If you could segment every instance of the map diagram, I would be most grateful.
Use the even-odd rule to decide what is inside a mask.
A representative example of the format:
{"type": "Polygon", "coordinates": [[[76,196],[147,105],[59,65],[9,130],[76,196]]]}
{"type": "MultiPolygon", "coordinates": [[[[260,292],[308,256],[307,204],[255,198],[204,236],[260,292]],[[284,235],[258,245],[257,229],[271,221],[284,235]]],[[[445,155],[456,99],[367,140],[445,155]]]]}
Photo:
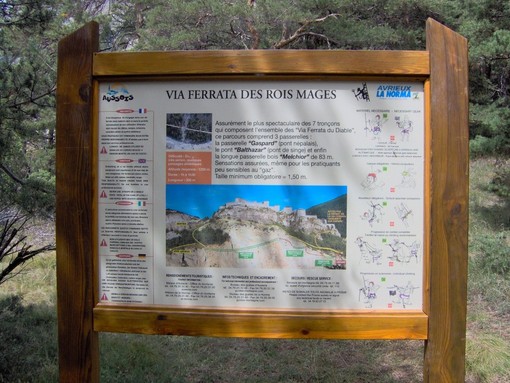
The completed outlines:
{"type": "MultiPolygon", "coordinates": [[[[260,268],[291,268],[295,269],[316,268],[326,268],[334,270],[342,270],[346,268],[346,229],[345,214],[347,203],[345,194],[306,208],[294,208],[290,206],[272,205],[269,200],[255,201],[238,197],[217,207],[210,215],[202,217],[193,216],[183,211],[167,208],[166,217],[166,229],[167,243],[166,248],[167,266],[178,267],[260,268]]],[[[225,195],[214,190],[216,185],[208,185],[209,192],[218,195],[225,195]]]]}

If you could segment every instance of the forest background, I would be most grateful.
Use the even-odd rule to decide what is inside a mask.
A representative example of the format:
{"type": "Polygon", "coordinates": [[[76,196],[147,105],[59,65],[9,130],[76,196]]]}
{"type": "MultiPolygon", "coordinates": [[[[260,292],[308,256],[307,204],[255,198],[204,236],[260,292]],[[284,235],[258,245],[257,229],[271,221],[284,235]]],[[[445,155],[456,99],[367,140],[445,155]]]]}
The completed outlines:
{"type": "MultiPolygon", "coordinates": [[[[473,382],[509,382],[510,360],[510,130],[510,2],[497,0],[215,0],[154,0],[140,1],[118,0],[0,0],[0,355],[0,381],[55,381],[57,372],[55,327],[54,244],[53,222],[55,205],[55,114],[57,42],[92,19],[99,22],[101,51],[239,49],[346,49],[425,50],[425,21],[430,16],[466,37],[469,42],[470,149],[471,153],[468,378],[473,382]],[[27,328],[42,325],[48,339],[35,334],[27,335],[27,328]],[[36,344],[46,344],[40,355],[36,344]]],[[[347,366],[342,367],[343,375],[330,370],[301,371],[299,377],[294,377],[297,367],[275,381],[361,382],[374,380],[364,374],[373,372],[379,381],[414,381],[409,376],[420,377],[419,346],[376,342],[340,343],[305,343],[225,340],[216,347],[245,349],[260,358],[292,351],[301,358],[326,360],[330,354],[347,352],[358,367],[349,375],[347,366]],[[386,362],[377,372],[365,366],[374,363],[375,354],[397,355],[391,369],[386,362]],[[418,354],[416,361],[411,362],[399,353],[418,354]]],[[[128,349],[156,350],[170,358],[163,344],[168,341],[143,340],[134,336],[123,338],[105,334],[105,353],[102,374],[103,381],[129,381],[136,376],[129,365],[122,367],[123,358],[129,361],[128,349]]],[[[269,372],[246,372],[246,376],[226,375],[216,379],[202,362],[194,371],[192,358],[211,360],[211,344],[204,341],[178,338],[179,347],[192,353],[180,368],[192,368],[179,379],[175,371],[165,380],[161,376],[147,381],[267,381],[269,372]]],[[[163,361],[154,356],[150,366],[163,361]]]]}

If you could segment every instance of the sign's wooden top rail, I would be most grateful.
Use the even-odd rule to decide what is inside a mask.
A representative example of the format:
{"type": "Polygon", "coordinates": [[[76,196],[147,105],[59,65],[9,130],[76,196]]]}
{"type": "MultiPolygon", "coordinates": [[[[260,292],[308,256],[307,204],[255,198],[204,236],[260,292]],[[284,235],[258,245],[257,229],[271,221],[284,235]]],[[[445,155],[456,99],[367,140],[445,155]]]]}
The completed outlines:
{"type": "Polygon", "coordinates": [[[215,51],[135,52],[95,53],[93,63],[93,76],[151,76],[174,75],[222,75],[235,74],[246,75],[251,74],[274,75],[309,75],[317,74],[323,76],[328,75],[365,76],[397,76],[426,77],[430,75],[430,60],[428,51],[357,51],[335,50],[322,51],[284,50],[252,50],[248,51],[228,50],[218,50],[215,51]]]}

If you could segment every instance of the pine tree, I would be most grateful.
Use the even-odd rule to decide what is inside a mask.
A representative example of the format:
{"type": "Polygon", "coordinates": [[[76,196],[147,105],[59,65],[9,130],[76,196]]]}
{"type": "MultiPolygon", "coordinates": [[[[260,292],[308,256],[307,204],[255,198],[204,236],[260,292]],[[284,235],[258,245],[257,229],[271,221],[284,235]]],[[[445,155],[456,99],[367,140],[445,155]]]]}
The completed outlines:
{"type": "Polygon", "coordinates": [[[0,206],[16,205],[31,213],[51,214],[53,209],[54,189],[54,152],[55,134],[54,130],[55,50],[44,32],[53,18],[53,10],[49,1],[13,1],[8,3],[2,2],[2,19],[0,23],[0,70],[2,74],[0,82],[0,206]]]}

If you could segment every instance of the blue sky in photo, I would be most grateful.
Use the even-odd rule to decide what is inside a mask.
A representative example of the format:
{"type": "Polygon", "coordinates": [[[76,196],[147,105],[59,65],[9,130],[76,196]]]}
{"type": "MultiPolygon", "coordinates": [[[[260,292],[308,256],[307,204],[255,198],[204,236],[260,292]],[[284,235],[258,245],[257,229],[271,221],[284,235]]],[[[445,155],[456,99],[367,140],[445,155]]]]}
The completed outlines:
{"type": "Polygon", "coordinates": [[[219,207],[238,198],[246,200],[259,202],[268,201],[270,206],[280,205],[280,209],[285,207],[300,208],[306,209],[321,203],[329,201],[347,193],[347,186],[330,186],[252,185],[181,185],[167,184],[166,189],[166,208],[178,211],[201,218],[210,217],[217,211],[219,207]]]}

